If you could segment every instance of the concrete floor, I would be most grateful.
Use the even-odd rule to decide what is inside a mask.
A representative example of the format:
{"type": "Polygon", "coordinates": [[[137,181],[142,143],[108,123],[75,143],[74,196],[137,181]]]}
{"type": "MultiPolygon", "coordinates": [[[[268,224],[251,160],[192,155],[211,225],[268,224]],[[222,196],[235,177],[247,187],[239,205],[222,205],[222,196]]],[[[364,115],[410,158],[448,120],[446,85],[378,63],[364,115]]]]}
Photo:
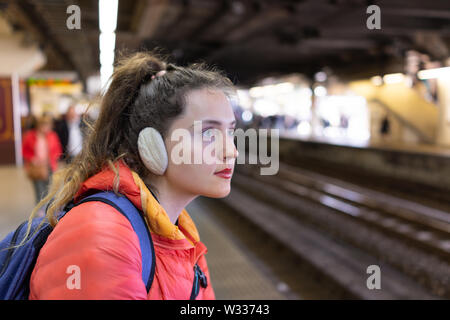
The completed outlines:
{"type": "Polygon", "coordinates": [[[188,205],[187,209],[198,228],[201,240],[208,247],[208,252],[206,256],[211,278],[217,299],[249,299],[266,299],[271,300],[288,299],[288,296],[283,295],[277,288],[285,291],[285,286],[283,282],[276,278],[258,258],[252,254],[252,248],[245,246],[228,231],[226,227],[221,224],[211,211],[218,206],[212,206],[200,197],[188,205]]]}
{"type": "Polygon", "coordinates": [[[0,166],[0,239],[2,239],[11,231],[15,229],[18,225],[29,217],[34,206],[34,192],[32,184],[27,178],[23,169],[16,168],[16,166],[0,166]]]}
{"type": "MultiPolygon", "coordinates": [[[[249,248],[243,249],[214,216],[211,211],[211,207],[202,202],[200,197],[188,205],[187,209],[195,222],[199,231],[201,239],[209,249],[206,256],[211,275],[210,281],[213,285],[217,299],[286,299],[285,295],[276,288],[283,290],[283,284],[273,277],[252,254],[249,248]]],[[[32,184],[27,178],[23,170],[14,166],[0,166],[0,239],[2,239],[22,222],[28,218],[34,205],[34,193],[32,184]]]]}

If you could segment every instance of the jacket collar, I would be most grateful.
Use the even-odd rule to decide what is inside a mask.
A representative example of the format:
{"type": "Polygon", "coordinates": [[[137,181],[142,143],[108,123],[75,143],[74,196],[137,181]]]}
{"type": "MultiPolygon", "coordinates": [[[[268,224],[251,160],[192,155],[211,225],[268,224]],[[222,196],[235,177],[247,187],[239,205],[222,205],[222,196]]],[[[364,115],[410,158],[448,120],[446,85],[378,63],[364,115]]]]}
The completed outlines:
{"type": "MultiPolygon", "coordinates": [[[[122,159],[113,164],[119,174],[119,183],[118,192],[124,195],[140,210],[144,212],[150,232],[168,240],[181,240],[186,239],[193,245],[200,241],[198,231],[193,221],[187,211],[183,209],[178,218],[178,226],[171,223],[169,218],[164,209],[155,198],[138,174],[129,168],[122,159]]],[[[101,190],[109,191],[113,189],[114,184],[115,172],[106,166],[103,170],[84,181],[74,198],[75,203],[79,201],[84,197],[96,191],[101,190]]]]}

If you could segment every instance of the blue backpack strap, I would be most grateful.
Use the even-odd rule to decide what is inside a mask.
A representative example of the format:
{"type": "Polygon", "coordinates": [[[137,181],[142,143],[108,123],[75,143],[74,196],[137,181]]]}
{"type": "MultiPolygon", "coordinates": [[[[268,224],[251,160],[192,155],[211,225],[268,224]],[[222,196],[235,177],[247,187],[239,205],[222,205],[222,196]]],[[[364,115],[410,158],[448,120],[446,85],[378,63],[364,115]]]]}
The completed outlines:
{"type": "Polygon", "coordinates": [[[69,208],[80,205],[80,204],[91,201],[99,201],[111,205],[129,220],[139,239],[142,257],[142,278],[146,286],[147,291],[148,293],[153,281],[155,269],[155,254],[152,239],[144,218],[139,211],[126,196],[117,196],[114,192],[110,191],[108,192],[102,192],[91,195],[84,198],[79,202],[69,208]]]}

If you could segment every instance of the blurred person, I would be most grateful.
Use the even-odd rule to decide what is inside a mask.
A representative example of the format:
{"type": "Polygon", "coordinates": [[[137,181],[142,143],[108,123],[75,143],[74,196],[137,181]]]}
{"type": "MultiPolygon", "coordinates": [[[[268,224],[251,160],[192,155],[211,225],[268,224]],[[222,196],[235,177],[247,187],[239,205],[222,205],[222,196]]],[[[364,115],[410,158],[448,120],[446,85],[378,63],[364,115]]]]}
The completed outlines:
{"type": "Polygon", "coordinates": [[[339,125],[341,136],[344,137],[348,136],[349,119],[347,115],[343,114],[341,114],[340,117],[340,121],[339,125]]]}
{"type": "Polygon", "coordinates": [[[340,116],[340,127],[346,130],[347,128],[348,130],[349,121],[348,117],[346,115],[342,114],[340,116]]]}
{"type": "Polygon", "coordinates": [[[75,106],[71,105],[61,119],[55,121],[55,130],[58,135],[63,149],[62,160],[66,162],[66,163],[70,163],[76,155],[78,155],[81,151],[86,130],[86,125],[84,121],[82,121],[81,116],[77,112],[75,106]]]}
{"type": "Polygon", "coordinates": [[[274,129],[283,130],[284,128],[284,116],[282,115],[274,115],[273,121],[273,125],[272,128],[274,129]]]}
{"type": "Polygon", "coordinates": [[[25,170],[28,176],[32,181],[35,193],[35,197],[36,203],[39,203],[47,191],[47,188],[53,172],[57,170],[58,164],[57,162],[62,152],[61,144],[57,135],[52,129],[53,120],[51,115],[47,114],[44,114],[37,118],[35,127],[26,132],[23,138],[22,149],[25,170]]]}
{"type": "Polygon", "coordinates": [[[322,126],[324,129],[330,126],[331,125],[329,120],[325,118],[321,117],[320,120],[322,124],[322,126]]]}
{"type": "MultiPolygon", "coordinates": [[[[235,119],[229,97],[235,90],[231,81],[220,72],[200,64],[182,67],[167,63],[148,53],[137,53],[121,60],[114,70],[109,87],[102,99],[99,117],[89,132],[86,143],[78,156],[68,165],[55,173],[49,193],[42,203],[51,200],[45,216],[54,228],[40,252],[30,280],[30,299],[161,299],[165,300],[186,299],[215,299],[205,255],[207,248],[201,241],[197,230],[185,207],[198,196],[220,198],[229,195],[231,178],[237,153],[233,134],[235,119]],[[111,191],[126,197],[143,215],[154,246],[154,279],[148,292],[142,276],[144,261],[138,237],[127,218],[110,205],[97,201],[86,202],[74,207],[59,221],[55,215],[70,202],[77,205],[83,198],[100,191],[111,191]],[[215,139],[204,141],[219,129],[223,146],[206,156],[209,160],[202,164],[177,163],[170,156],[180,143],[172,141],[172,134],[180,130],[187,133],[190,146],[182,151],[190,155],[216,144],[215,139]],[[76,290],[67,289],[67,266],[74,264],[81,270],[82,286],[76,290]],[[201,132],[193,132],[194,121],[202,121],[201,132]]],[[[30,218],[36,213],[34,208],[30,218]]]]}
{"type": "Polygon", "coordinates": [[[295,117],[287,115],[284,118],[284,129],[288,131],[290,130],[294,130],[296,129],[298,124],[299,124],[298,120],[295,117]]]}
{"type": "Polygon", "coordinates": [[[381,122],[380,129],[380,133],[382,141],[384,142],[388,139],[390,132],[390,121],[388,115],[384,116],[381,122]]]}
{"type": "Polygon", "coordinates": [[[260,128],[266,129],[270,129],[272,126],[272,124],[273,116],[262,117],[260,124],[261,122],[260,128]]]}

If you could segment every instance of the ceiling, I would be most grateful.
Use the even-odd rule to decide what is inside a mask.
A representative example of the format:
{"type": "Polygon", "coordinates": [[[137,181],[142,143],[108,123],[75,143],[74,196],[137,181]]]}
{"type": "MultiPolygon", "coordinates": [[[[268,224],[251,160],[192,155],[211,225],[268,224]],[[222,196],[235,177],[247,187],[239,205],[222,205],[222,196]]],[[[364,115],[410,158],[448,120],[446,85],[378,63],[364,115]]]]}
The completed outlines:
{"type": "MultiPolygon", "coordinates": [[[[170,55],[173,63],[184,64],[197,61],[204,61],[224,69],[236,84],[250,85],[263,77],[298,72],[311,76],[316,72],[324,68],[343,78],[367,77],[376,74],[401,71],[405,50],[414,49],[429,54],[432,59],[443,60],[450,56],[450,0],[382,0],[378,1],[356,0],[271,0],[141,0],[131,1],[119,0],[119,11],[115,53],[157,48],[170,55]],[[367,15],[366,10],[370,4],[377,4],[381,10],[381,30],[369,30],[366,26],[367,15]]],[[[48,57],[44,70],[75,70],[82,81],[99,70],[98,27],[98,0],[0,0],[0,9],[15,29],[25,31],[33,41],[37,41],[48,57]],[[66,28],[67,6],[77,4],[81,10],[81,30],[70,30],[66,28]]]]}

